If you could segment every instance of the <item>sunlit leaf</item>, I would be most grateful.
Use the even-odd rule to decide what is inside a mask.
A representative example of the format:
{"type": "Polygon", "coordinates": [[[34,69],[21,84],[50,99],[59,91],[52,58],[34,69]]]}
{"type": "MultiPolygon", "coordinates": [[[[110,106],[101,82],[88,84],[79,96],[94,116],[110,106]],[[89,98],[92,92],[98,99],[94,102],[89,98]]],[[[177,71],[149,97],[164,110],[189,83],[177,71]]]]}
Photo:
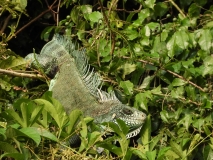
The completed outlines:
{"type": "Polygon", "coordinates": [[[91,22],[99,22],[99,20],[103,18],[103,15],[99,12],[95,11],[97,12],[93,12],[89,14],[88,18],[89,18],[91,22]]]}
{"type": "Polygon", "coordinates": [[[173,86],[181,86],[187,83],[185,80],[179,78],[175,78],[172,83],[173,86]]]}
{"type": "Polygon", "coordinates": [[[36,144],[38,146],[41,140],[40,134],[39,136],[37,129],[36,131],[36,128],[32,127],[28,127],[26,128],[21,128],[19,131],[26,135],[28,137],[32,139],[36,144]]]}
{"type": "Polygon", "coordinates": [[[133,92],[133,85],[129,80],[127,81],[121,81],[119,85],[124,91],[125,94],[127,95],[131,95],[133,92]]]}
{"type": "Polygon", "coordinates": [[[205,52],[206,50],[209,54],[210,48],[212,47],[211,38],[212,40],[212,35],[209,29],[206,29],[202,30],[202,33],[200,38],[198,42],[202,50],[203,49],[205,52]]]}

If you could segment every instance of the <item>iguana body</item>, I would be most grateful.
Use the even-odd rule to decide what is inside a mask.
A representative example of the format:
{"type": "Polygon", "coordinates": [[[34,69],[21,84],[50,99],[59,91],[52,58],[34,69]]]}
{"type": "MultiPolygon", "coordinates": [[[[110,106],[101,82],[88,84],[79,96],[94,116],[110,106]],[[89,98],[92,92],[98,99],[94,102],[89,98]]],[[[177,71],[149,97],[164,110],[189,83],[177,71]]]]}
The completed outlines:
{"type": "Polygon", "coordinates": [[[88,65],[87,57],[83,51],[74,50],[74,46],[69,39],[58,35],[55,35],[53,39],[44,46],[40,54],[41,55],[30,54],[25,58],[32,60],[32,64],[39,63],[44,70],[50,72],[55,71],[58,67],[58,72],[50,84],[50,89],[53,93],[53,97],[60,101],[68,114],[74,109],[78,109],[82,110],[85,116],[93,117],[96,123],[109,122],[111,121],[116,123],[116,119],[121,119],[129,126],[130,130],[127,135],[127,139],[138,134],[145,120],[146,116],[144,113],[121,103],[116,97],[114,93],[108,93],[100,90],[101,80],[99,75],[90,70],[90,65],[88,65]],[[57,61],[57,66],[53,63],[51,66],[49,62],[56,62],[55,61],[55,57],[57,61]],[[45,61],[49,58],[48,62],[45,61]],[[33,59],[36,57],[37,60],[33,59]]]}

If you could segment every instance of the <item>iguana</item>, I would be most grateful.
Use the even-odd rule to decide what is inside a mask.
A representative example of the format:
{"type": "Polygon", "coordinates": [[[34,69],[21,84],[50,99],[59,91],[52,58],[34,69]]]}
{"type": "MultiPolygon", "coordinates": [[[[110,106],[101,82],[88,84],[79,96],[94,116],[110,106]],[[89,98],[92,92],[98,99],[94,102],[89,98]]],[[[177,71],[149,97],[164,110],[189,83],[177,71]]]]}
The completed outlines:
{"type": "Polygon", "coordinates": [[[57,35],[55,35],[52,40],[47,43],[42,49],[40,54],[32,53],[26,56],[26,59],[31,61],[32,66],[40,65],[46,73],[53,77],[50,83],[49,90],[53,92],[53,97],[60,101],[64,107],[67,113],[69,113],[75,109],[79,109],[83,112],[85,116],[89,116],[94,118],[94,123],[111,122],[117,123],[116,119],[120,119],[124,121],[129,127],[129,131],[126,137],[130,138],[137,135],[140,131],[146,118],[146,114],[136,109],[121,103],[116,97],[114,92],[108,93],[101,90],[102,81],[100,76],[92,70],[92,72],[90,68],[87,57],[84,50],[75,50],[75,46],[68,37],[57,35]],[[53,74],[57,71],[56,75],[53,74]]]}

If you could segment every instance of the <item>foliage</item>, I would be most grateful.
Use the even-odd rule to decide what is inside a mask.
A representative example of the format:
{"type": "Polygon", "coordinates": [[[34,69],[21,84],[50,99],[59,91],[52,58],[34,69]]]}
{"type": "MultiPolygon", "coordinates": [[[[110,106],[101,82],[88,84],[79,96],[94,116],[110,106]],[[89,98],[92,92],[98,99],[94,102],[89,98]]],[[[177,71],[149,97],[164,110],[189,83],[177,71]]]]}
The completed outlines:
{"type": "MultiPolygon", "coordinates": [[[[59,32],[73,37],[73,41],[80,44],[87,49],[90,62],[103,77],[105,83],[104,87],[107,91],[115,87],[116,92],[121,100],[147,113],[148,117],[142,129],[136,146],[130,146],[130,140],[126,140],[125,135],[127,129],[123,122],[118,121],[119,128],[114,123],[104,124],[106,128],[110,127],[116,134],[104,139],[102,135],[107,131],[101,133],[96,125],[88,118],[82,119],[80,111],[75,111],[66,116],[62,106],[47,93],[42,98],[38,97],[43,93],[43,88],[38,88],[35,92],[37,99],[29,100],[34,98],[32,90],[29,86],[29,79],[17,77],[13,78],[7,75],[0,75],[1,115],[0,132],[1,138],[0,149],[4,157],[8,156],[18,159],[35,157],[43,158],[44,152],[55,156],[59,153],[66,158],[80,158],[89,154],[101,159],[103,155],[97,153],[97,147],[104,147],[105,159],[117,158],[126,159],[136,156],[142,159],[152,160],[171,159],[197,159],[204,160],[213,158],[212,120],[213,116],[212,107],[212,89],[213,59],[212,54],[213,19],[212,15],[213,7],[210,1],[203,0],[177,1],[140,0],[132,2],[126,1],[111,0],[106,2],[100,0],[96,5],[86,1],[77,2],[71,1],[61,1],[61,7],[71,8],[71,12],[58,22],[58,26],[50,26],[45,28],[41,34],[41,39],[48,40],[53,33],[59,32]],[[75,149],[65,147],[62,151],[55,145],[69,137],[76,130],[81,136],[81,146],[75,149]],[[75,128],[75,122],[80,119],[79,127],[75,128]],[[22,94],[26,99],[20,99],[22,94]],[[27,94],[24,89],[29,90],[27,94]],[[117,139],[117,144],[113,143],[117,139]]],[[[1,46],[0,59],[0,69],[26,69],[25,61],[13,53],[1,46]]]]}

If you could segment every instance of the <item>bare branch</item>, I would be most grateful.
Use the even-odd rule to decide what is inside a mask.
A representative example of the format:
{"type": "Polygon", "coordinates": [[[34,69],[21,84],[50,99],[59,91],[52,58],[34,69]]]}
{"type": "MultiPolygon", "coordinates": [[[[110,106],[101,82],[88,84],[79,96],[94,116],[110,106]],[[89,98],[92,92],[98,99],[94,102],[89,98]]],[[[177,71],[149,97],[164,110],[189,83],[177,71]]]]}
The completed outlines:
{"type": "Polygon", "coordinates": [[[4,31],[8,23],[12,16],[10,13],[8,16],[4,21],[4,23],[0,31],[0,36],[3,32],[4,34],[4,31]]]}
{"type": "Polygon", "coordinates": [[[17,31],[14,33],[14,36],[11,36],[8,40],[8,41],[12,39],[12,38],[18,34],[23,30],[34,22],[45,14],[50,11],[53,11],[51,10],[58,7],[58,5],[52,6],[51,4],[51,7],[46,10],[33,19],[28,23],[22,27],[17,31]]]}
{"type": "MultiPolygon", "coordinates": [[[[203,88],[202,88],[196,84],[192,82],[191,81],[186,79],[182,76],[181,76],[176,73],[166,69],[162,67],[160,68],[175,76],[176,77],[177,77],[183,80],[188,83],[197,88],[203,92],[205,92],[203,88]]],[[[143,60],[136,60],[143,63],[149,64],[154,66],[154,63],[143,60]]],[[[122,58],[129,59],[130,57],[123,56],[122,58]]]]}
{"type": "Polygon", "coordinates": [[[169,0],[169,1],[181,14],[185,19],[186,16],[183,12],[173,0],[169,0]]]}
{"type": "Polygon", "coordinates": [[[46,80],[46,77],[40,74],[33,74],[25,73],[17,72],[12,70],[0,69],[0,74],[4,74],[18,77],[35,78],[33,79],[42,79],[46,80]]]}

